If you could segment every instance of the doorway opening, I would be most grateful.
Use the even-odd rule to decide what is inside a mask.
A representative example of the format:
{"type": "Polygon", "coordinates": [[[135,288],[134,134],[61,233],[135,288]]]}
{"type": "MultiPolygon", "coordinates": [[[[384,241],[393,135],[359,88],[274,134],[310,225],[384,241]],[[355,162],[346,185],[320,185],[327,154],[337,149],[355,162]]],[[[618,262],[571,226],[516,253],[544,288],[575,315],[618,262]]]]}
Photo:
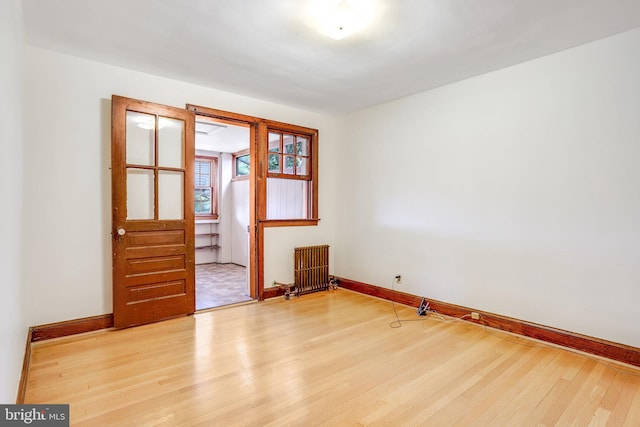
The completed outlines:
{"type": "Polygon", "coordinates": [[[195,253],[196,311],[249,301],[253,299],[250,287],[250,196],[249,166],[251,139],[251,133],[249,124],[200,115],[196,115],[195,128],[194,200],[195,206],[195,253]]]}

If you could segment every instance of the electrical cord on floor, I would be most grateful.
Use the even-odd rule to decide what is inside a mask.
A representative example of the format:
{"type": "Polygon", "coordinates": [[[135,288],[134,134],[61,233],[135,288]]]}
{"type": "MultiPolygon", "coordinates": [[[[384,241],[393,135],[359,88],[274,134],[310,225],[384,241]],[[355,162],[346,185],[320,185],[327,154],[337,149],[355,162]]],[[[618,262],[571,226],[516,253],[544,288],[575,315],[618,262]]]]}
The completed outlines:
{"type": "MultiPolygon", "coordinates": [[[[418,322],[422,321],[429,320],[428,313],[435,313],[435,311],[429,310],[426,313],[426,315],[416,319],[400,319],[397,311],[395,305],[395,301],[391,300],[392,306],[396,319],[396,320],[389,323],[389,327],[394,328],[398,328],[402,327],[402,322],[418,322]]],[[[391,290],[395,292],[395,283],[397,282],[397,278],[394,278],[391,285],[391,290]]],[[[443,317],[438,314],[441,318],[443,317]]]]}

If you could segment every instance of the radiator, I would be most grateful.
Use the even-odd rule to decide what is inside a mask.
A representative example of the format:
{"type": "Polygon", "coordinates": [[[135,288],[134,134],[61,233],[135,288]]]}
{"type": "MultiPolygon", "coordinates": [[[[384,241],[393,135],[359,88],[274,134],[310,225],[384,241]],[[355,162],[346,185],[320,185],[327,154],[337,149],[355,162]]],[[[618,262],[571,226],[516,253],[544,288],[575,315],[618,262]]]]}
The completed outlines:
{"type": "Polygon", "coordinates": [[[330,285],[329,270],[329,245],[299,247],[294,249],[294,279],[295,291],[297,295],[328,289],[330,285]]]}
{"type": "Polygon", "coordinates": [[[298,296],[302,294],[331,289],[337,289],[337,280],[329,275],[329,245],[311,246],[294,248],[294,283],[283,283],[275,281],[272,284],[281,288],[284,292],[285,299],[289,300],[291,295],[298,296]]]}

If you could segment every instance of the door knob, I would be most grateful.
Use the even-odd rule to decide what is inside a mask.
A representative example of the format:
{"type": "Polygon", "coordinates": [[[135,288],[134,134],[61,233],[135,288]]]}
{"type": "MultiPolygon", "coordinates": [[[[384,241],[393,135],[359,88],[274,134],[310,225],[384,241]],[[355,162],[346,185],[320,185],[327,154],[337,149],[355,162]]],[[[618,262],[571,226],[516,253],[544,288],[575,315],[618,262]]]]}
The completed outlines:
{"type": "Polygon", "coordinates": [[[119,228],[117,231],[118,235],[121,236],[122,236],[126,234],[126,230],[123,228],[119,228]]]}

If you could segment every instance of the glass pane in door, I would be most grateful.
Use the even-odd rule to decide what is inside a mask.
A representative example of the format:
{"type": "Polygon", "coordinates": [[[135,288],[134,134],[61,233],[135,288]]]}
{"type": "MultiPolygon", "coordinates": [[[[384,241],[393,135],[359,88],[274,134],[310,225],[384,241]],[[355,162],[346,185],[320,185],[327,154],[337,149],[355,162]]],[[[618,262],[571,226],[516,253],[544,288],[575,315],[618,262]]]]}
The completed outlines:
{"type": "Polygon", "coordinates": [[[155,165],[155,115],[142,113],[131,111],[126,111],[126,163],[130,165],[138,165],[151,166],[155,165]]]}
{"type": "Polygon", "coordinates": [[[133,168],[127,168],[127,193],[126,197],[127,203],[127,220],[135,220],[154,219],[155,210],[154,207],[154,171],[152,170],[133,168]]]}
{"type": "Polygon", "coordinates": [[[184,172],[158,170],[158,220],[172,220],[184,218],[184,172]]]}
{"type": "Polygon", "coordinates": [[[159,117],[158,124],[158,166],[163,167],[180,168],[184,168],[184,121],[163,117],[159,117]]]}

